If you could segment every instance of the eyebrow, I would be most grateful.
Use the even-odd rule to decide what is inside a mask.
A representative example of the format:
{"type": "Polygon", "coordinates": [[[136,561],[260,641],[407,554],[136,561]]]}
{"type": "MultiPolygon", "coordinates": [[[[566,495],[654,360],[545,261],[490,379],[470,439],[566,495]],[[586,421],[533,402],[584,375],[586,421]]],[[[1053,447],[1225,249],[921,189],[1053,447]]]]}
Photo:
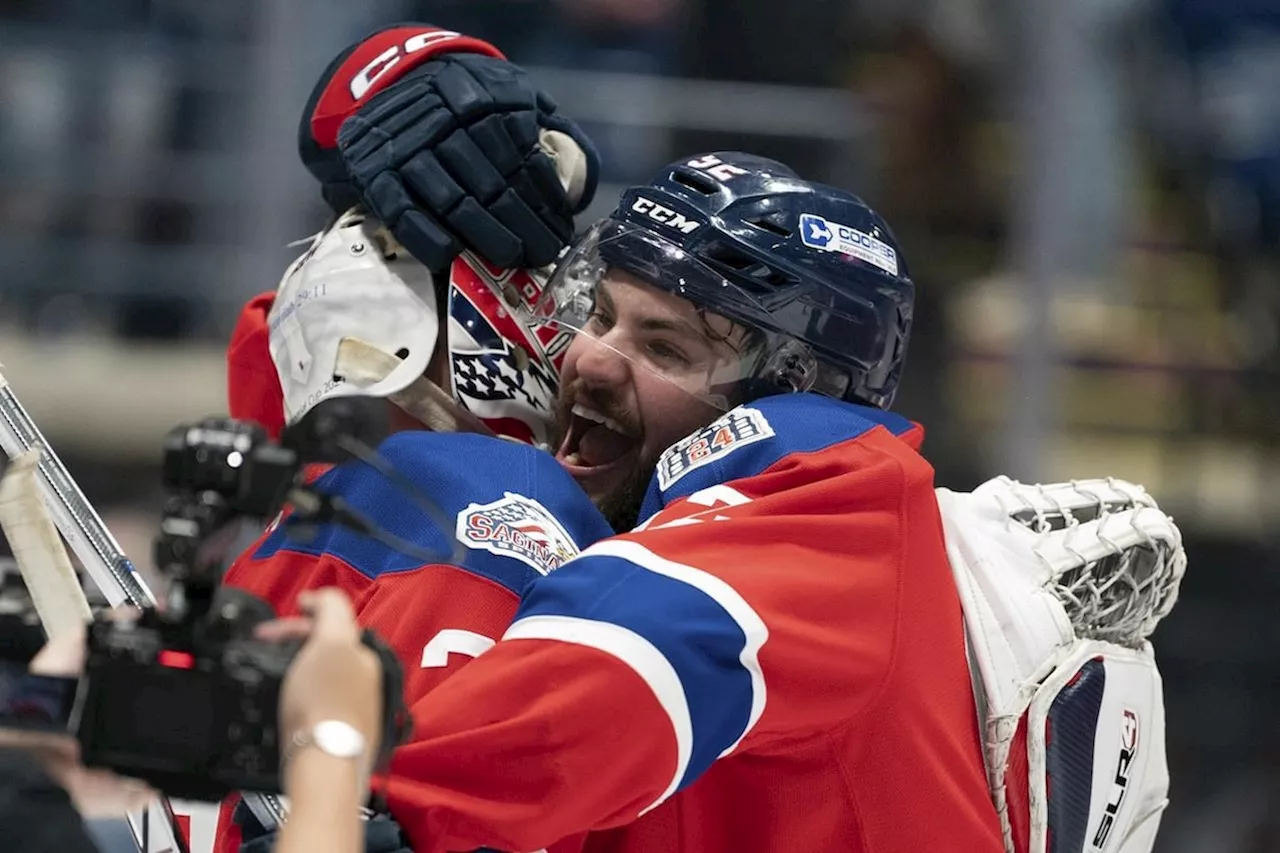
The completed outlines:
{"type": "MultiPolygon", "coordinates": [[[[646,331],[669,331],[683,333],[693,336],[709,348],[714,349],[714,345],[709,337],[686,320],[673,318],[645,317],[638,322],[639,327],[646,331]]],[[[598,288],[597,300],[607,309],[616,313],[616,308],[603,280],[598,288]]]]}

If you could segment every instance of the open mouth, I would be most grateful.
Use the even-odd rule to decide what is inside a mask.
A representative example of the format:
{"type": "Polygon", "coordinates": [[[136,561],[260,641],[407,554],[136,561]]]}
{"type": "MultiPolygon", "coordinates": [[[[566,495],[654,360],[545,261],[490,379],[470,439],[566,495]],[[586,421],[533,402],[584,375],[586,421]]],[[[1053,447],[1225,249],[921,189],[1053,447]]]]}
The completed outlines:
{"type": "Polygon", "coordinates": [[[572,408],[572,420],[561,446],[556,455],[557,460],[575,477],[581,477],[602,472],[616,467],[629,460],[639,448],[640,440],[632,431],[616,421],[580,403],[572,408]]]}

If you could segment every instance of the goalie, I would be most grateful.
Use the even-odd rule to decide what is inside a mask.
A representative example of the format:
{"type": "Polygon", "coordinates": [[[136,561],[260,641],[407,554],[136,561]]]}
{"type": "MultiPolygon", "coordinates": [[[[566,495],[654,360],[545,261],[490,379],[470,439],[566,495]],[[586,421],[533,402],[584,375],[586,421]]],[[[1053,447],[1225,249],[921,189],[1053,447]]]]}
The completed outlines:
{"type": "MultiPolygon", "coordinates": [[[[243,311],[228,353],[230,414],[259,422],[275,435],[327,398],[350,394],[386,397],[393,429],[465,432],[512,439],[478,450],[462,437],[436,448],[397,437],[382,452],[403,471],[432,480],[433,494],[451,513],[444,524],[374,469],[355,465],[319,476],[316,488],[338,492],[382,528],[419,547],[418,557],[399,553],[333,524],[304,545],[277,527],[231,568],[224,582],[259,595],[284,614],[295,613],[301,591],[334,584],[352,596],[361,623],[377,630],[399,655],[407,672],[406,699],[418,699],[503,633],[528,581],[612,530],[551,457],[523,445],[547,443],[566,334],[527,323],[543,284],[533,270],[552,261],[572,235],[572,214],[591,200],[597,160],[590,142],[523,73],[486,42],[426,26],[403,25],[383,29],[340,54],[325,71],[303,113],[299,148],[337,218],[286,272],[277,291],[257,296],[243,311]],[[452,548],[454,521],[466,515],[477,547],[463,553],[452,548]]],[[[224,808],[217,849],[236,850],[243,825],[251,839],[273,815],[240,807],[234,824],[224,808]]]]}

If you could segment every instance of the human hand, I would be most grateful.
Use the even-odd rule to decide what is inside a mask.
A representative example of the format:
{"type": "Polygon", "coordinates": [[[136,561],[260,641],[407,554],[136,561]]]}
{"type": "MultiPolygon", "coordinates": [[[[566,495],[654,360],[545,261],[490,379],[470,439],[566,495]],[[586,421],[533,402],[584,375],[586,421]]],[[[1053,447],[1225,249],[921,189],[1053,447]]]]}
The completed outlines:
{"type": "Polygon", "coordinates": [[[382,732],[382,669],[377,655],[364,644],[349,599],[340,591],[331,588],[301,593],[298,600],[304,616],[265,623],[256,629],[258,639],[277,641],[306,637],[306,641],[290,665],[281,688],[279,722],[282,742],[286,742],[296,733],[325,720],[340,720],[356,728],[365,738],[366,750],[361,759],[361,774],[367,777],[378,754],[382,732]]]}
{"type": "MultiPolygon", "coordinates": [[[[0,746],[23,749],[39,761],[50,777],[66,790],[82,817],[119,817],[127,811],[139,809],[156,796],[156,792],[141,781],[121,776],[102,768],[87,768],[81,764],[78,741],[71,735],[40,732],[0,730],[0,746]]],[[[82,626],[76,630],[63,632],[49,641],[30,663],[29,669],[32,674],[56,677],[79,677],[82,673],[85,659],[86,629],[82,626]]]]}
{"type": "Polygon", "coordinates": [[[323,73],[305,109],[299,133],[300,154],[307,169],[321,182],[324,197],[337,215],[359,203],[382,222],[408,252],[434,272],[446,271],[461,250],[470,250],[491,265],[505,269],[541,267],[552,262],[573,236],[573,215],[588,207],[596,187],[599,157],[590,139],[521,68],[505,59],[493,45],[461,34],[424,25],[402,24],[376,32],[339,55],[323,73]]]}

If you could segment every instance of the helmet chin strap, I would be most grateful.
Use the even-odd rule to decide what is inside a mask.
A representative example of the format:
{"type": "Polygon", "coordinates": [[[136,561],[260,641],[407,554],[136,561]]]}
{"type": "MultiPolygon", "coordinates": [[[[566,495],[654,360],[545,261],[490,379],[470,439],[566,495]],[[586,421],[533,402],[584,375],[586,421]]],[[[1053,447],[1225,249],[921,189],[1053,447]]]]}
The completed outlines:
{"type": "MultiPolygon", "coordinates": [[[[450,395],[425,376],[419,376],[403,389],[387,396],[389,400],[434,432],[467,432],[490,436],[497,435],[478,418],[458,405],[450,395]]],[[[400,365],[400,359],[360,339],[348,337],[341,340],[338,347],[335,371],[356,386],[369,386],[381,381],[400,365]]]]}

